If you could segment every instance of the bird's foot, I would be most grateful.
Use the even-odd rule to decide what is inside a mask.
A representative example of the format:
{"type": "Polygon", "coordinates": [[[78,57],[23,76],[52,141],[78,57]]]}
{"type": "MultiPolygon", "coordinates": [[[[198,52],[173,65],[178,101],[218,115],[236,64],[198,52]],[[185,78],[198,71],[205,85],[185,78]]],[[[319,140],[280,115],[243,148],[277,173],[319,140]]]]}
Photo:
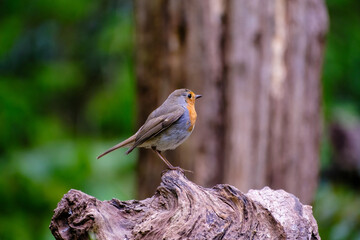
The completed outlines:
{"type": "Polygon", "coordinates": [[[180,167],[176,166],[177,167],[171,166],[173,167],[168,166],[169,169],[172,170],[179,171],[183,173],[184,174],[186,172],[193,173],[193,171],[184,169],[180,167]]]}

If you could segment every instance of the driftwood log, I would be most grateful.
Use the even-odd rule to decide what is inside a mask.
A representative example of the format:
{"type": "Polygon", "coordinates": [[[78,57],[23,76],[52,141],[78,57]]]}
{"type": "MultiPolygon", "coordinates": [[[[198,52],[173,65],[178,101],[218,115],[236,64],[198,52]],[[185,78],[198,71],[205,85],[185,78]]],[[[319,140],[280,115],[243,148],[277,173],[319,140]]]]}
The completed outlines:
{"type": "Polygon", "coordinates": [[[250,190],[247,194],[243,194],[233,186],[221,184],[211,188],[203,188],[190,181],[180,171],[168,171],[163,174],[161,183],[154,196],[140,201],[136,200],[122,201],[115,199],[108,201],[101,201],[78,190],[70,190],[62,199],[55,210],[50,226],[52,233],[56,239],[192,239],[320,239],[317,224],[312,214],[311,206],[304,205],[293,195],[281,190],[274,191],[267,187],[260,190],[250,190]]]}

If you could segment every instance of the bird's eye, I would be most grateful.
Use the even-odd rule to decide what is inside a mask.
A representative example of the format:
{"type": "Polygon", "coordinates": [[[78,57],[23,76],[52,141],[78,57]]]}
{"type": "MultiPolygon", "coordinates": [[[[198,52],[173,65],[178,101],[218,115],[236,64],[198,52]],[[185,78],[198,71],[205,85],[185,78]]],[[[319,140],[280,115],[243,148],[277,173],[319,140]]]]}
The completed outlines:
{"type": "Polygon", "coordinates": [[[188,93],[188,97],[190,100],[192,96],[191,92],[189,95],[188,93]]]}

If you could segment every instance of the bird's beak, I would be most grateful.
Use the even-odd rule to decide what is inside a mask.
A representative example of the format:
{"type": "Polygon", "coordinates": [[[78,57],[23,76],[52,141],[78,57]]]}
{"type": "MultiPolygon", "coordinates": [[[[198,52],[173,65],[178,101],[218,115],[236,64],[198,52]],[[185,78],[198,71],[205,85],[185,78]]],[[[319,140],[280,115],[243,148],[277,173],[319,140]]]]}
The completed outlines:
{"type": "Polygon", "coordinates": [[[195,99],[201,98],[203,96],[201,95],[197,95],[196,94],[195,99]]]}

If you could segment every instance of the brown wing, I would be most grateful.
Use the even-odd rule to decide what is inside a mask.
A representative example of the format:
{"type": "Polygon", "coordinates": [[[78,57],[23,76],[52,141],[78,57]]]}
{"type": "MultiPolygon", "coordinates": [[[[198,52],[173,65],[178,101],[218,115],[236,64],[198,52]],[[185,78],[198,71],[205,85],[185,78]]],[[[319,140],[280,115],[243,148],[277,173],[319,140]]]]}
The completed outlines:
{"type": "Polygon", "coordinates": [[[126,152],[128,154],[136,147],[140,145],[151,138],[157,135],[169,127],[175,122],[183,115],[185,110],[181,107],[177,107],[172,112],[153,118],[147,120],[137,133],[134,145],[126,152]]]}

